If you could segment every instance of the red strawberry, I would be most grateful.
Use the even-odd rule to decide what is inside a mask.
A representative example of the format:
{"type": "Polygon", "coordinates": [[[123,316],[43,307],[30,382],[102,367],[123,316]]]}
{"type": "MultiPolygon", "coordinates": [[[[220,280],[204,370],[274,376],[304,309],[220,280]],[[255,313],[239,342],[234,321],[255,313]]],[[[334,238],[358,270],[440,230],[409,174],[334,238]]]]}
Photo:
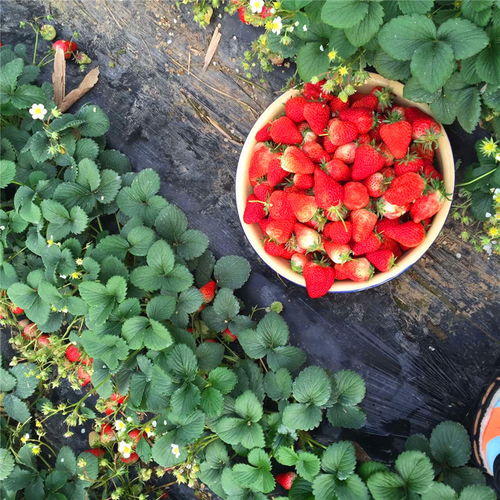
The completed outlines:
{"type": "Polygon", "coordinates": [[[323,139],[323,147],[326,152],[331,154],[335,152],[337,148],[330,140],[328,136],[324,136],[323,139]]]}
{"type": "Polygon", "coordinates": [[[428,147],[425,143],[415,142],[410,146],[410,152],[415,154],[419,157],[425,160],[432,162],[434,158],[435,154],[433,147],[428,147]]]}
{"type": "Polygon", "coordinates": [[[335,150],[334,154],[334,158],[341,160],[347,164],[352,164],[355,159],[355,153],[358,146],[355,142],[350,142],[339,147],[335,150]]]}
{"type": "Polygon", "coordinates": [[[353,254],[356,256],[362,255],[368,253],[374,252],[379,249],[381,245],[381,241],[379,237],[372,231],[366,238],[361,241],[355,243],[352,247],[353,254]]]}
{"type": "Polygon", "coordinates": [[[368,191],[369,196],[374,197],[372,198],[377,198],[383,195],[387,188],[387,181],[382,172],[377,172],[364,179],[363,183],[366,187],[368,191]]]}
{"type": "Polygon", "coordinates": [[[335,277],[335,271],[333,267],[323,265],[312,261],[305,264],[303,270],[303,274],[306,284],[307,291],[310,298],[317,298],[326,294],[334,283],[335,277]]]}
{"type": "Polygon", "coordinates": [[[290,238],[294,227],[294,223],[290,220],[271,220],[267,226],[266,230],[266,234],[275,242],[279,244],[283,244],[287,242],[290,238]]]}
{"type": "Polygon", "coordinates": [[[341,146],[345,144],[349,143],[353,141],[357,138],[358,134],[358,130],[356,126],[352,123],[348,121],[343,121],[336,118],[331,120],[330,124],[328,128],[328,137],[332,145],[337,146],[341,146]]]}
{"type": "Polygon", "coordinates": [[[282,182],[286,177],[290,173],[282,169],[281,164],[281,157],[276,157],[270,162],[269,167],[267,174],[267,181],[270,187],[273,188],[282,182]]]}
{"type": "Polygon", "coordinates": [[[431,148],[436,145],[441,134],[441,129],[440,125],[431,118],[415,119],[412,124],[412,137],[416,142],[421,143],[427,148],[431,148]]]}
{"type": "Polygon", "coordinates": [[[285,257],[286,251],[286,247],[285,249],[284,245],[280,245],[272,241],[266,241],[264,244],[264,250],[270,255],[278,257],[285,257]]]}
{"type": "Polygon", "coordinates": [[[129,431],[128,435],[132,440],[133,444],[137,444],[140,440],[143,434],[139,429],[134,429],[130,431],[129,431]]]}
{"type": "Polygon", "coordinates": [[[66,348],[65,355],[66,359],[72,363],[79,361],[81,357],[81,353],[77,346],[71,344],[66,348]]]}
{"type": "Polygon", "coordinates": [[[223,335],[223,339],[227,342],[234,342],[237,338],[237,336],[230,331],[230,330],[226,328],[223,332],[222,335],[223,335]]]}
{"type": "Polygon", "coordinates": [[[81,364],[85,366],[89,366],[92,365],[93,359],[92,357],[88,357],[81,360],[81,364]]]}
{"type": "Polygon", "coordinates": [[[113,393],[110,397],[111,400],[116,403],[121,404],[126,400],[127,396],[120,395],[119,393],[113,393]]]}
{"type": "Polygon", "coordinates": [[[63,50],[65,59],[70,59],[72,54],[78,49],[78,47],[76,43],[72,41],[62,40],[56,40],[52,45],[52,49],[54,50],[58,49],[58,48],[63,50]]]}
{"type": "Polygon", "coordinates": [[[239,7],[238,9],[237,7],[238,16],[240,21],[245,24],[249,24],[245,17],[246,12],[244,7],[239,7]]]}
{"type": "Polygon", "coordinates": [[[384,195],[384,198],[393,205],[402,206],[412,202],[420,197],[425,187],[425,181],[421,176],[413,172],[409,172],[397,177],[395,177],[384,195]]]}
{"type": "Polygon", "coordinates": [[[363,282],[368,280],[372,277],[374,272],[374,268],[366,258],[362,257],[353,259],[342,264],[336,264],[335,269],[336,273],[346,277],[343,279],[349,279],[356,282],[363,282]]]}
{"type": "Polygon", "coordinates": [[[376,96],[378,101],[376,109],[381,112],[385,111],[389,107],[391,106],[393,98],[390,88],[377,86],[372,89],[370,93],[376,96]]]}
{"type": "Polygon", "coordinates": [[[372,140],[371,136],[368,134],[362,134],[358,136],[357,142],[360,144],[369,144],[372,140]]]}
{"type": "Polygon", "coordinates": [[[116,437],[113,428],[110,424],[106,423],[102,426],[100,433],[100,440],[105,443],[110,442],[116,439],[116,437]]]}
{"type": "Polygon", "coordinates": [[[80,385],[83,387],[87,385],[87,384],[91,382],[91,377],[88,371],[86,370],[81,366],[79,368],[78,366],[77,376],[80,381],[80,385]]]}
{"type": "Polygon", "coordinates": [[[414,107],[404,107],[404,114],[405,120],[411,123],[412,123],[416,120],[423,119],[433,119],[430,116],[418,108],[414,107]]]}
{"type": "Polygon", "coordinates": [[[273,121],[270,130],[270,134],[273,141],[279,144],[300,144],[302,141],[302,135],[298,129],[296,125],[291,119],[286,116],[283,116],[273,121]]]}
{"type": "Polygon", "coordinates": [[[254,147],[251,159],[248,173],[250,182],[253,186],[257,183],[258,179],[265,177],[267,174],[270,162],[274,157],[279,156],[275,153],[272,153],[267,146],[263,143],[257,143],[254,147]]]}
{"type": "MultiPolygon", "coordinates": [[[[199,290],[203,297],[203,302],[206,304],[210,303],[214,298],[215,296],[216,289],[217,283],[213,280],[211,280],[201,287],[199,290]]],[[[254,205],[263,205],[260,203],[254,203],[254,205]]],[[[247,222],[246,219],[245,222],[247,222]]]]}
{"type": "Polygon", "coordinates": [[[303,137],[303,143],[305,143],[318,140],[318,136],[313,132],[307,123],[308,122],[303,122],[298,125],[298,128],[301,133],[303,137]]]}
{"type": "Polygon", "coordinates": [[[295,216],[299,222],[306,222],[310,220],[314,216],[318,209],[314,196],[312,196],[296,193],[291,193],[288,195],[288,199],[293,211],[295,216]]]}
{"type": "Polygon", "coordinates": [[[403,120],[407,121],[411,123],[411,121],[410,120],[406,118],[406,110],[410,108],[404,107],[406,106],[395,105],[390,109],[390,113],[397,117],[401,120],[403,120]]]}
{"type": "Polygon", "coordinates": [[[297,245],[308,252],[314,252],[320,250],[322,247],[322,240],[321,236],[318,232],[311,228],[303,224],[297,223],[294,226],[293,232],[294,232],[297,245]]]}
{"type": "Polygon", "coordinates": [[[360,242],[367,238],[369,234],[373,231],[378,219],[376,214],[366,209],[362,208],[361,209],[355,210],[351,212],[350,217],[352,225],[352,238],[354,242],[360,242]]]}
{"type": "Polygon", "coordinates": [[[363,144],[356,149],[354,162],[351,173],[352,179],[356,181],[365,179],[372,174],[380,170],[384,167],[384,158],[382,154],[378,152],[375,148],[367,144],[363,144]]]}
{"type": "Polygon", "coordinates": [[[369,94],[365,95],[359,94],[362,96],[354,102],[351,107],[352,108],[367,108],[372,110],[376,110],[379,102],[377,98],[374,94],[369,94]]]}
{"type": "Polygon", "coordinates": [[[349,221],[338,221],[336,222],[331,222],[325,225],[323,233],[325,237],[330,239],[333,243],[342,244],[347,244],[351,240],[352,232],[352,223],[349,221]]]}
{"type": "Polygon", "coordinates": [[[395,174],[398,176],[408,172],[419,172],[424,166],[424,160],[416,156],[415,154],[409,153],[403,158],[395,162],[394,167],[395,174]]]}
{"type": "Polygon", "coordinates": [[[342,160],[335,158],[326,163],[322,168],[335,180],[339,182],[343,181],[347,181],[351,179],[351,172],[349,167],[342,160]]]}
{"type": "Polygon", "coordinates": [[[299,253],[294,253],[291,258],[290,260],[290,264],[292,271],[301,274],[304,266],[309,260],[306,256],[306,255],[299,253]]]}
{"type": "Polygon", "coordinates": [[[128,464],[132,464],[138,461],[139,457],[137,453],[134,452],[130,454],[131,455],[127,458],[123,457],[120,457],[120,460],[124,463],[128,464]]]}
{"type": "Polygon", "coordinates": [[[383,123],[380,127],[380,136],[389,149],[393,156],[397,159],[403,158],[406,154],[412,138],[412,127],[410,123],[406,121],[398,121],[393,123],[383,123]]]}
{"type": "Polygon", "coordinates": [[[351,259],[351,255],[352,251],[349,245],[345,244],[339,244],[328,241],[324,243],[324,247],[325,251],[330,259],[335,263],[343,263],[351,259]]]}
{"type": "Polygon", "coordinates": [[[314,133],[318,134],[323,134],[327,126],[328,122],[330,118],[330,109],[328,105],[320,102],[308,102],[305,106],[303,111],[304,117],[307,122],[311,128],[314,133]]]}
{"type": "Polygon", "coordinates": [[[423,172],[424,176],[428,179],[433,179],[442,180],[442,175],[435,169],[431,163],[424,163],[423,172]]]}
{"type": "Polygon", "coordinates": [[[441,191],[433,189],[433,190],[417,199],[414,203],[410,210],[410,216],[414,222],[418,223],[435,215],[440,210],[444,203],[445,197],[441,191]]]}
{"type": "Polygon", "coordinates": [[[385,230],[385,234],[407,248],[413,248],[421,244],[425,237],[425,230],[421,224],[411,221],[388,227],[385,230]]]}
{"type": "Polygon", "coordinates": [[[268,202],[269,208],[269,214],[271,219],[280,220],[290,220],[294,221],[295,219],[292,208],[289,202],[287,193],[283,191],[275,191],[272,192],[268,202]]]}
{"type": "Polygon", "coordinates": [[[295,146],[290,146],[285,149],[281,158],[281,168],[288,172],[306,174],[310,174],[314,172],[315,167],[312,161],[302,150],[295,146]]]}
{"type": "Polygon", "coordinates": [[[382,143],[379,145],[379,149],[384,158],[385,166],[389,166],[393,165],[394,161],[394,157],[390,151],[386,144],[382,143]]]}
{"type": "Polygon", "coordinates": [[[256,223],[265,218],[266,215],[264,205],[255,195],[248,195],[247,201],[243,217],[244,222],[248,224],[256,223]]]}
{"type": "Polygon", "coordinates": [[[339,213],[340,208],[343,198],[343,188],[340,184],[325,173],[321,169],[317,168],[314,172],[314,185],[315,197],[317,205],[330,213],[339,213]]]}
{"type": "Polygon", "coordinates": [[[373,128],[374,122],[373,111],[367,108],[352,108],[348,109],[340,110],[339,115],[340,119],[355,124],[359,134],[363,134],[367,133],[373,128]]]}
{"type": "Polygon", "coordinates": [[[24,313],[24,309],[18,306],[13,305],[10,310],[13,314],[18,315],[24,313]]]}
{"type": "Polygon", "coordinates": [[[254,194],[257,199],[261,201],[267,201],[268,197],[271,193],[272,192],[272,188],[270,186],[267,182],[263,182],[254,186],[254,194]]]}
{"type": "Polygon", "coordinates": [[[330,160],[330,156],[317,141],[310,141],[303,144],[302,149],[310,159],[317,163],[326,162],[330,160]]]}
{"type": "Polygon", "coordinates": [[[394,254],[391,250],[385,249],[379,249],[379,250],[366,254],[366,258],[375,266],[375,268],[382,272],[389,271],[393,267],[396,258],[394,254]]]}
{"type": "Polygon", "coordinates": [[[286,103],[285,106],[285,112],[286,116],[292,120],[297,123],[303,122],[305,120],[304,113],[304,108],[308,101],[302,96],[291,97],[286,103]]]}
{"type": "Polygon", "coordinates": [[[90,449],[84,450],[85,453],[89,453],[94,455],[95,457],[100,458],[104,456],[105,454],[105,450],[101,448],[92,448],[90,449]]]}
{"type": "Polygon", "coordinates": [[[332,112],[336,113],[344,109],[350,108],[349,107],[349,102],[345,102],[340,99],[340,98],[336,96],[332,96],[332,98],[330,101],[330,107],[332,112]]]}
{"type": "Polygon", "coordinates": [[[384,235],[383,239],[382,244],[379,250],[389,250],[393,253],[396,258],[401,256],[403,252],[402,251],[399,245],[396,241],[392,239],[387,237],[384,235]]]}
{"type": "Polygon", "coordinates": [[[271,219],[267,218],[258,222],[258,223],[263,234],[266,234],[266,230],[267,226],[269,223],[271,219]]]}
{"type": "Polygon", "coordinates": [[[282,486],[285,490],[290,490],[295,479],[297,475],[293,472],[285,472],[287,473],[278,474],[275,476],[276,482],[282,486]]]}
{"type": "Polygon", "coordinates": [[[258,142],[264,142],[269,141],[271,140],[270,129],[271,124],[272,123],[268,122],[256,133],[255,138],[258,142]]]}
{"type": "Polygon", "coordinates": [[[409,204],[407,205],[400,206],[392,204],[387,201],[383,195],[378,201],[377,206],[377,213],[387,219],[391,219],[391,220],[399,218],[407,212],[409,208],[409,204]]]}
{"type": "Polygon", "coordinates": [[[306,190],[312,188],[314,185],[314,179],[313,175],[309,174],[294,174],[293,178],[294,186],[300,189],[302,189],[306,190]]]}
{"type": "Polygon", "coordinates": [[[359,182],[347,182],[344,186],[344,198],[343,203],[349,210],[353,210],[360,209],[367,206],[370,200],[369,194],[367,189],[365,185],[359,182]]]}

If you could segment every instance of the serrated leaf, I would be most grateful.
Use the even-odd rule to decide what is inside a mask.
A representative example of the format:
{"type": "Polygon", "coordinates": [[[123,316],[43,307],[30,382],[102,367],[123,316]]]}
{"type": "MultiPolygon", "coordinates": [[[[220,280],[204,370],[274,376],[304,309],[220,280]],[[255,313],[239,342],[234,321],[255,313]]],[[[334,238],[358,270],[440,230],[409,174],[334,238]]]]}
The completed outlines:
{"type": "Polygon", "coordinates": [[[340,57],[347,58],[351,56],[356,52],[357,48],[349,42],[347,38],[343,29],[331,28],[329,35],[329,41],[328,46],[330,50],[336,50],[340,57]]]}
{"type": "Polygon", "coordinates": [[[327,410],[327,418],[332,426],[353,429],[358,429],[362,427],[366,424],[366,415],[363,410],[356,406],[345,406],[337,403],[327,410]]]}
{"type": "Polygon", "coordinates": [[[324,45],[318,42],[307,42],[299,49],[296,60],[297,70],[301,79],[306,82],[310,81],[315,77],[319,77],[325,73],[328,69],[330,64],[330,61],[324,47],[324,45]],[[322,46],[324,50],[320,50],[322,46]]]}
{"type": "Polygon", "coordinates": [[[309,481],[313,481],[315,477],[316,477],[320,470],[320,459],[315,455],[311,453],[302,451],[298,455],[298,460],[296,464],[296,469],[298,474],[305,479],[309,481]]]}
{"type": "Polygon", "coordinates": [[[74,155],[77,162],[81,161],[81,160],[86,158],[94,161],[97,157],[99,152],[99,148],[96,142],[89,138],[84,138],[77,141],[74,155]]]}
{"type": "Polygon", "coordinates": [[[395,468],[404,480],[407,488],[413,493],[418,494],[424,493],[430,486],[434,478],[434,471],[429,458],[424,453],[417,451],[405,451],[399,455],[395,463],[395,468]]]}
{"type": "Polygon", "coordinates": [[[454,52],[456,59],[464,59],[475,55],[488,45],[489,40],[485,31],[466,19],[453,18],[444,22],[439,28],[437,33],[438,39],[445,41],[450,45],[454,52]]]}
{"type": "Polygon", "coordinates": [[[21,423],[23,423],[30,419],[31,416],[27,405],[16,396],[12,394],[7,394],[3,400],[3,406],[6,413],[9,417],[21,423]]]}
{"type": "Polygon", "coordinates": [[[345,441],[339,441],[329,446],[323,453],[321,460],[321,466],[324,471],[334,474],[339,480],[343,480],[350,476],[354,471],[356,464],[356,458],[354,446],[351,442],[345,441]]]}
{"type": "Polygon", "coordinates": [[[133,228],[127,235],[127,239],[131,245],[129,251],[132,255],[139,256],[143,256],[147,255],[149,249],[154,242],[156,238],[154,231],[150,228],[141,225],[133,228]]]}
{"type": "Polygon", "coordinates": [[[453,467],[457,467],[465,465],[470,460],[471,449],[469,437],[464,427],[456,422],[447,421],[441,423],[435,427],[431,435],[430,442],[431,449],[434,459],[441,464],[453,467]]]}
{"type": "Polygon", "coordinates": [[[62,446],[59,451],[56,460],[55,465],[58,470],[65,472],[69,476],[73,476],[76,472],[76,458],[74,453],[72,449],[68,446],[62,446]]]}
{"type": "Polygon", "coordinates": [[[359,465],[357,470],[359,475],[365,482],[374,474],[378,472],[389,472],[387,466],[379,462],[371,461],[367,461],[369,462],[364,462],[359,465]]]}
{"type": "Polygon", "coordinates": [[[178,456],[173,452],[177,452],[176,443],[174,443],[171,436],[168,434],[156,439],[152,449],[152,457],[161,467],[171,467],[186,460],[187,456],[187,448],[181,445],[178,450],[178,456]]]}
{"type": "Polygon", "coordinates": [[[288,399],[292,391],[292,379],[288,370],[284,368],[281,368],[275,372],[267,372],[264,378],[264,389],[269,397],[275,401],[278,401],[282,399],[288,399]]]}
{"type": "Polygon", "coordinates": [[[77,119],[85,121],[78,128],[82,135],[88,137],[96,137],[104,135],[108,131],[110,124],[107,116],[97,105],[87,104],[82,106],[75,116],[77,119]]]}
{"type": "Polygon", "coordinates": [[[245,464],[237,464],[233,466],[233,475],[238,484],[243,488],[247,488],[253,491],[268,493],[273,490],[275,486],[275,482],[274,478],[270,472],[271,468],[270,460],[267,454],[261,449],[256,448],[251,450],[248,456],[248,460],[253,466],[245,464]]]}
{"type": "Polygon", "coordinates": [[[100,359],[112,370],[118,369],[119,361],[124,360],[128,356],[129,350],[127,343],[121,338],[111,335],[96,335],[87,329],[81,336],[82,345],[89,356],[100,359]]]}
{"type": "Polygon", "coordinates": [[[223,394],[229,394],[236,384],[237,378],[234,372],[228,368],[224,367],[218,367],[209,372],[207,379],[211,386],[219,390],[223,394]]]}
{"type": "Polygon", "coordinates": [[[424,14],[430,10],[433,6],[434,0],[421,0],[417,1],[411,0],[398,0],[397,3],[400,9],[403,14],[424,14]]]}
{"type": "Polygon", "coordinates": [[[214,418],[218,416],[222,413],[224,402],[224,398],[220,391],[212,387],[208,387],[203,390],[201,394],[200,407],[204,411],[208,418],[214,418]]]}
{"type": "Polygon", "coordinates": [[[201,370],[207,371],[212,370],[219,366],[221,364],[224,357],[224,353],[225,351],[224,346],[218,343],[208,342],[204,342],[196,347],[196,354],[198,361],[200,371],[201,370]]]}
{"type": "Polygon", "coordinates": [[[0,162],[0,188],[4,188],[8,185],[14,180],[16,173],[16,164],[12,161],[7,160],[3,158],[0,162]]]}
{"type": "Polygon", "coordinates": [[[170,371],[176,376],[183,380],[193,380],[197,373],[198,365],[196,357],[192,350],[187,346],[183,344],[179,344],[174,346],[168,354],[168,366],[170,371]]]}
{"type": "Polygon", "coordinates": [[[411,76],[406,83],[403,90],[403,96],[408,99],[418,102],[432,103],[439,98],[440,94],[439,92],[429,92],[422,86],[417,78],[411,76]]]}
{"type": "Polygon", "coordinates": [[[458,500],[458,497],[456,493],[453,489],[446,485],[441,483],[433,482],[431,486],[422,496],[422,500],[458,500]]]}
{"type": "Polygon", "coordinates": [[[321,11],[321,17],[322,21],[336,28],[348,28],[360,22],[368,13],[368,3],[354,0],[337,0],[334,2],[325,2],[325,3],[321,11]]]}
{"type": "Polygon", "coordinates": [[[9,450],[0,447],[0,481],[5,480],[11,473],[13,471],[15,462],[13,457],[9,450]]]}
{"type": "Polygon", "coordinates": [[[398,61],[390,56],[382,50],[378,50],[376,53],[373,64],[378,73],[389,79],[402,80],[406,80],[410,75],[410,67],[408,61],[398,61]]]}
{"type": "Polygon", "coordinates": [[[78,171],[76,181],[79,185],[85,188],[90,191],[94,191],[98,189],[101,181],[101,174],[96,164],[92,160],[84,159],[79,162],[78,167],[78,171]]]}
{"type": "Polygon", "coordinates": [[[323,406],[329,400],[331,392],[331,387],[329,379],[325,371],[321,367],[315,366],[309,366],[300,372],[293,384],[293,397],[300,403],[309,404],[317,406],[323,406]]]}
{"type": "Polygon", "coordinates": [[[101,181],[99,187],[95,190],[94,194],[98,202],[102,204],[109,204],[114,201],[118,193],[121,186],[121,177],[117,173],[112,170],[101,170],[101,181]]]}
{"type": "Polygon", "coordinates": [[[367,482],[368,488],[373,497],[374,500],[399,500],[406,497],[406,493],[405,484],[402,478],[397,474],[390,472],[378,472],[369,477],[367,482]]]}
{"type": "MultiPolygon", "coordinates": [[[[291,448],[281,446],[276,452],[275,457],[278,463],[287,466],[295,466],[299,458],[298,454],[291,448]]],[[[319,466],[319,460],[318,463],[319,466]]]]}
{"type": "Polygon", "coordinates": [[[262,405],[257,398],[254,393],[248,390],[236,398],[234,405],[234,409],[237,414],[244,419],[251,422],[258,422],[262,418],[263,414],[263,410],[262,405]]]}
{"type": "Polygon", "coordinates": [[[345,34],[350,43],[355,46],[358,47],[365,45],[369,42],[378,31],[380,26],[382,23],[384,15],[384,10],[381,4],[377,2],[367,2],[368,8],[367,13],[359,23],[345,29],[345,34]]]}
{"type": "Polygon", "coordinates": [[[467,487],[463,489],[460,495],[459,500],[495,500],[497,497],[496,493],[490,488],[486,486],[473,485],[467,487]]]}
{"type": "Polygon", "coordinates": [[[490,39],[489,45],[480,52],[476,57],[476,62],[475,66],[478,76],[484,81],[496,85],[500,82],[500,62],[498,56],[500,49],[500,35],[499,37],[500,28],[491,28],[488,30],[490,39]]]}
{"type": "Polygon", "coordinates": [[[246,283],[250,274],[250,265],[248,261],[242,257],[236,256],[224,256],[216,262],[214,269],[214,275],[219,287],[232,289],[232,290],[240,288],[246,283]]]}
{"type": "Polygon", "coordinates": [[[160,321],[166,320],[170,318],[175,311],[176,303],[175,297],[169,296],[156,295],[147,303],[146,310],[148,317],[155,320],[160,321]]]}
{"type": "Polygon", "coordinates": [[[329,474],[319,474],[314,480],[312,487],[315,499],[332,498],[330,499],[337,498],[336,492],[338,481],[333,475],[329,474]]]}
{"type": "Polygon", "coordinates": [[[320,424],[322,416],[321,409],[315,406],[309,406],[297,403],[293,403],[285,407],[283,411],[283,424],[291,429],[307,430],[311,430],[315,428],[320,424]]]}
{"type": "Polygon", "coordinates": [[[483,485],[487,484],[484,476],[480,469],[466,466],[462,467],[444,469],[441,474],[441,479],[443,483],[450,486],[457,491],[461,491],[464,487],[475,484],[483,485]]]}
{"type": "Polygon", "coordinates": [[[130,162],[127,156],[116,150],[111,149],[102,151],[99,155],[99,161],[102,168],[107,169],[113,170],[119,174],[124,174],[130,171],[130,162]]]}
{"type": "Polygon", "coordinates": [[[34,392],[40,380],[36,378],[37,368],[33,363],[20,363],[10,369],[10,373],[18,380],[14,394],[21,399],[25,399],[31,396],[34,392]]]}
{"type": "Polygon", "coordinates": [[[246,448],[262,447],[265,445],[263,429],[258,423],[247,422],[240,418],[231,418],[227,417],[222,419],[216,424],[215,429],[221,440],[232,445],[240,444],[246,448]]]}
{"type": "Polygon", "coordinates": [[[365,383],[362,377],[354,371],[348,370],[343,370],[334,373],[334,378],[336,383],[338,395],[337,400],[338,403],[348,406],[353,406],[359,404],[364,398],[366,391],[365,383]]]}
{"type": "Polygon", "coordinates": [[[285,346],[280,346],[273,349],[267,356],[267,362],[271,370],[276,371],[281,368],[285,368],[290,371],[293,372],[300,368],[304,363],[306,359],[306,355],[304,351],[294,346],[287,345],[285,346]]]}
{"type": "Polygon", "coordinates": [[[208,246],[208,237],[200,231],[196,230],[186,230],[176,242],[176,249],[179,256],[186,260],[191,260],[200,256],[204,253],[208,246]]]}
{"type": "Polygon", "coordinates": [[[213,308],[216,314],[223,320],[227,322],[232,318],[236,316],[239,312],[240,308],[238,301],[231,290],[227,288],[223,288],[218,291],[213,304],[213,308]]]}
{"type": "Polygon", "coordinates": [[[2,368],[0,368],[0,392],[7,392],[12,390],[16,385],[16,378],[12,375],[6,370],[2,368]]]}

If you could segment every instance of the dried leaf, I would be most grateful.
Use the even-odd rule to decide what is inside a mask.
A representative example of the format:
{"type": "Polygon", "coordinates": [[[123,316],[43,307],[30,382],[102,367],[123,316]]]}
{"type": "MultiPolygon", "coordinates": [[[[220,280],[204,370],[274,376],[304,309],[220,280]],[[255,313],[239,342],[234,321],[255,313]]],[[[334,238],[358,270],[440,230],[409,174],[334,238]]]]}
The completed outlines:
{"type": "Polygon", "coordinates": [[[96,84],[98,80],[99,74],[99,67],[96,67],[87,73],[82,81],[77,88],[68,93],[63,100],[60,106],[58,106],[59,110],[63,112],[67,110],[84,95],[92,89],[96,84]]]}
{"type": "Polygon", "coordinates": [[[66,62],[65,57],[64,50],[58,47],[55,52],[54,63],[54,68],[53,72],[52,79],[54,90],[54,100],[58,108],[62,102],[65,96],[66,62]]]}
{"type": "Polygon", "coordinates": [[[205,72],[214,56],[219,44],[222,35],[219,30],[219,25],[215,29],[209,45],[205,56],[203,70],[205,72]]]}

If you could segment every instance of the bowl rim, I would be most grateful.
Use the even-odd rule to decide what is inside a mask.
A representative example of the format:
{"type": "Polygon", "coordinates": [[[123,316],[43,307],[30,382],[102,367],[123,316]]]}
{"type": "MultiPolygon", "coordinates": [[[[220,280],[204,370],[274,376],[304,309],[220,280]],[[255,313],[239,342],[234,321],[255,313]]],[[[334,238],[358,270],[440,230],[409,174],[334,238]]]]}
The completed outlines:
{"type": "MultiPolygon", "coordinates": [[[[284,105],[288,99],[301,93],[299,89],[290,89],[273,101],[259,117],[251,129],[246,139],[240,154],[236,175],[235,189],[237,208],[241,225],[248,240],[253,248],[262,260],[272,269],[280,275],[292,282],[305,287],[305,281],[302,275],[291,270],[289,263],[286,259],[269,255],[265,252],[262,240],[262,233],[258,224],[247,224],[243,221],[243,217],[247,196],[253,191],[248,178],[248,171],[253,149],[256,143],[255,135],[264,125],[284,112],[284,105]]],[[[451,207],[455,181],[455,169],[453,155],[450,142],[442,124],[442,133],[439,139],[436,154],[436,159],[443,177],[446,192],[450,194],[428,228],[424,241],[417,247],[407,251],[389,271],[376,273],[370,280],[363,282],[356,282],[345,280],[335,281],[329,292],[335,292],[340,293],[361,291],[378,286],[400,275],[419,260],[425,253],[436,239],[443,227],[451,207]]],[[[399,82],[386,79],[375,73],[369,73],[369,77],[366,83],[356,90],[363,92],[377,86],[389,87],[396,97],[395,101],[400,104],[417,107],[432,117],[432,113],[428,105],[414,102],[403,97],[404,85],[399,82]]]]}

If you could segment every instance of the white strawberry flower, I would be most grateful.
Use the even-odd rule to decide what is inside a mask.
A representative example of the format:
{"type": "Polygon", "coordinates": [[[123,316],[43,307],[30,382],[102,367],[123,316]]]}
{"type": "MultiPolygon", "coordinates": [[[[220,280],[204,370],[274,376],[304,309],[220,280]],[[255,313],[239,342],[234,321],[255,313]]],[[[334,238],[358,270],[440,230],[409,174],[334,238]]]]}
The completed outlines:
{"type": "Polygon", "coordinates": [[[118,451],[125,459],[129,458],[132,452],[132,445],[129,443],[125,441],[120,441],[118,444],[118,451]]]}
{"type": "Polygon", "coordinates": [[[282,22],[282,18],[279,16],[277,16],[271,23],[271,30],[273,34],[279,35],[281,31],[283,26],[282,22]]]}
{"type": "Polygon", "coordinates": [[[249,5],[252,13],[261,13],[264,6],[264,1],[262,0],[250,0],[249,5]]]}
{"type": "Polygon", "coordinates": [[[126,425],[122,420],[118,419],[117,421],[116,419],[114,426],[116,431],[121,432],[125,431],[126,427],[126,425]]]}
{"type": "Polygon", "coordinates": [[[47,112],[47,110],[44,106],[43,104],[33,104],[29,110],[30,115],[31,115],[34,120],[43,120],[47,112]]]}
{"type": "Polygon", "coordinates": [[[177,458],[181,457],[180,456],[180,449],[178,445],[173,443],[171,445],[171,453],[177,458]]]}

